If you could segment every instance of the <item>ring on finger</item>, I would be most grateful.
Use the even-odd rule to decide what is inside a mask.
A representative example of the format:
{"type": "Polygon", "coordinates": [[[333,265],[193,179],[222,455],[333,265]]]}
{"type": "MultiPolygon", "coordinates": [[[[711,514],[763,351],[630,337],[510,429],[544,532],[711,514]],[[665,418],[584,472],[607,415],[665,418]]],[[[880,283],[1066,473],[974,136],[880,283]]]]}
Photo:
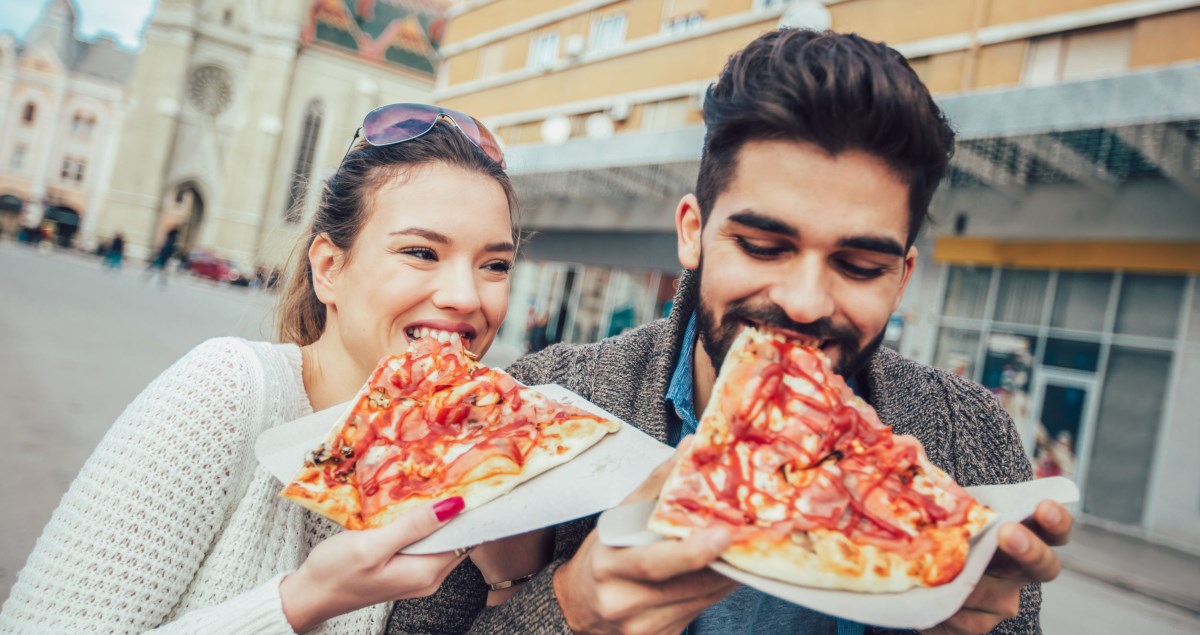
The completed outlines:
{"type": "Polygon", "coordinates": [[[456,558],[460,558],[467,555],[474,549],[479,545],[474,545],[470,546],[457,548],[452,552],[456,558]]]}

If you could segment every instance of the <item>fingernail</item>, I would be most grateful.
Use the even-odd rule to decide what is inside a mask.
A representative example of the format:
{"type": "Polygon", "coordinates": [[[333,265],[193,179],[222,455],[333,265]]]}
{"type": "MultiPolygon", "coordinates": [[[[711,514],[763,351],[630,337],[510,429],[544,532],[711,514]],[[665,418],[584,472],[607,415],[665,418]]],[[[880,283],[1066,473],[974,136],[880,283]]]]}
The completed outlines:
{"type": "Polygon", "coordinates": [[[1009,534],[1007,541],[1010,551],[1015,555],[1023,554],[1030,548],[1030,542],[1027,535],[1019,529],[1015,529],[1008,532],[1009,534]]]}
{"type": "Polygon", "coordinates": [[[1054,505],[1050,505],[1048,510],[1044,515],[1046,521],[1052,525],[1058,525],[1062,520],[1062,514],[1058,506],[1054,505]]]}
{"type": "Polygon", "coordinates": [[[443,522],[459,514],[465,508],[465,502],[463,498],[459,496],[444,499],[435,504],[433,509],[439,522],[443,522]]]}
{"type": "Polygon", "coordinates": [[[731,545],[731,537],[727,531],[719,530],[715,530],[710,532],[707,538],[708,543],[713,550],[718,553],[724,552],[731,545]]]}

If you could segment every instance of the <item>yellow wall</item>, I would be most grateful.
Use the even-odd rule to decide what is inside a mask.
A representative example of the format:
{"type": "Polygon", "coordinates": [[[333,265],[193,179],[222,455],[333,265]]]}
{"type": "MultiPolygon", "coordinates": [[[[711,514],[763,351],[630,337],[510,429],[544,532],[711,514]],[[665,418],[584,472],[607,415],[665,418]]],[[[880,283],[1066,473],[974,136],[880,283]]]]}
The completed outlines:
{"type": "Polygon", "coordinates": [[[1130,66],[1134,68],[1180,61],[1200,59],[1200,8],[1146,18],[1136,22],[1133,28],[1133,38],[1130,62],[1130,66]]]}
{"type": "Polygon", "coordinates": [[[627,55],[579,66],[565,72],[546,74],[528,80],[440,100],[443,105],[483,117],[522,111],[690,81],[713,79],[731,52],[737,50],[760,34],[774,27],[776,22],[772,20],[661,47],[653,50],[653,63],[648,63],[646,55],[627,55]]]}
{"type": "Polygon", "coordinates": [[[991,265],[1020,268],[1110,271],[1117,270],[1162,273],[1200,273],[1200,242],[1104,241],[1022,241],[986,238],[943,236],[937,238],[933,258],[940,264],[991,265]]]}
{"type": "Polygon", "coordinates": [[[573,3],[573,0],[498,0],[452,18],[448,23],[442,46],[451,45],[498,28],[540,15],[573,3]]]}
{"type": "Polygon", "coordinates": [[[979,52],[975,68],[973,88],[986,88],[1015,85],[1019,83],[1025,63],[1025,58],[1028,48],[1028,40],[1021,40],[982,47],[979,52]]]}
{"type": "Polygon", "coordinates": [[[855,32],[872,39],[880,40],[893,44],[953,33],[958,33],[971,30],[975,9],[972,0],[854,0],[829,6],[835,30],[843,32],[855,32]]]}
{"type": "Polygon", "coordinates": [[[984,26],[989,26],[1014,22],[1018,22],[1040,18],[1061,13],[1090,9],[1105,5],[1124,2],[1128,0],[975,0],[987,2],[987,8],[984,26]]]}

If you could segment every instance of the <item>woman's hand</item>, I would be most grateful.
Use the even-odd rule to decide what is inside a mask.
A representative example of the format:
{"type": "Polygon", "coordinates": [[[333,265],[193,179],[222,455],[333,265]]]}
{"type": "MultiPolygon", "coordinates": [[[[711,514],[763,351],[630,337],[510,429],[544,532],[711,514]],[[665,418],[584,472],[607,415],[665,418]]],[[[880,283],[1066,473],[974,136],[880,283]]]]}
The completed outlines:
{"type": "Polygon", "coordinates": [[[463,559],[450,553],[414,556],[397,554],[400,549],[427,536],[462,511],[464,504],[462,497],[453,497],[410,511],[386,526],[374,529],[341,532],[317,545],[297,571],[285,577],[279,585],[284,614],[294,631],[302,632],[332,617],[378,603],[429,595],[438,588],[447,574],[463,559]]]}
{"type": "MultiPolygon", "coordinates": [[[[483,544],[472,551],[470,557],[489,584],[518,579],[538,572],[550,562],[554,544],[554,528],[547,528],[483,544]]],[[[520,584],[497,591],[488,591],[487,606],[493,606],[503,603],[520,589],[520,584]]]]}

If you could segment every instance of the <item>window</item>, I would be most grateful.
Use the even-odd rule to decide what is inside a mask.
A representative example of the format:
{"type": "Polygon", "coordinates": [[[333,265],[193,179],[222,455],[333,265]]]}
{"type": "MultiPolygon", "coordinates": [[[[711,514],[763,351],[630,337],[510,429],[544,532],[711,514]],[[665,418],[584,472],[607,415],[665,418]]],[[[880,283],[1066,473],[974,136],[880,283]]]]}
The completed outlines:
{"type": "Polygon", "coordinates": [[[1113,275],[1105,273],[1059,272],[1050,326],[1055,327],[1098,332],[1104,329],[1104,322],[1113,275]]]}
{"type": "Polygon", "coordinates": [[[557,61],[559,37],[557,33],[547,33],[533,37],[531,42],[527,66],[532,69],[545,69],[550,67],[557,61]]]}
{"type": "Polygon", "coordinates": [[[23,109],[22,121],[26,124],[30,124],[34,123],[36,116],[36,105],[32,102],[28,102],[23,109]]]}
{"type": "Polygon", "coordinates": [[[1118,73],[1128,69],[1132,42],[1132,28],[1128,25],[1056,35],[1034,40],[1030,45],[1022,78],[1022,85],[1044,85],[1118,73]]]}
{"type": "Polygon", "coordinates": [[[1166,338],[1175,338],[1184,288],[1185,278],[1181,276],[1126,275],[1122,281],[1114,331],[1121,334],[1166,338]]]}
{"type": "Polygon", "coordinates": [[[649,103],[644,105],[641,124],[642,129],[648,131],[655,131],[676,128],[684,125],[689,111],[689,99],[683,99],[669,100],[649,103]]]}
{"type": "Polygon", "coordinates": [[[480,79],[492,76],[497,74],[502,70],[507,46],[507,42],[502,41],[490,45],[482,49],[480,53],[476,68],[476,77],[480,79]]]}
{"type": "Polygon", "coordinates": [[[14,149],[11,157],[10,164],[11,169],[16,170],[20,170],[24,168],[25,161],[27,153],[27,147],[22,144],[17,144],[14,149]]]}
{"type": "Polygon", "coordinates": [[[1170,371],[1171,355],[1165,352],[1114,347],[1111,352],[1095,428],[1095,435],[1088,469],[1083,507],[1085,512],[1110,520],[1128,524],[1140,524],[1142,516],[1170,371]]]}
{"type": "Polygon", "coordinates": [[[323,117],[323,107],[320,101],[314,100],[308,104],[301,130],[300,140],[290,184],[287,205],[284,211],[285,220],[289,222],[299,222],[303,215],[303,210],[311,176],[316,145],[323,117]]]}
{"type": "Polygon", "coordinates": [[[943,327],[940,331],[936,345],[934,366],[948,371],[956,375],[970,379],[974,377],[975,362],[980,341],[980,332],[943,327]]]}
{"type": "Polygon", "coordinates": [[[86,166],[86,161],[71,157],[66,157],[63,161],[62,168],[60,172],[60,178],[64,181],[82,182],[86,166]]]}
{"type": "Polygon", "coordinates": [[[96,121],[94,116],[80,112],[74,115],[72,122],[72,133],[84,137],[89,137],[92,135],[96,121]]]}
{"type": "Polygon", "coordinates": [[[589,37],[589,50],[596,52],[609,51],[620,47],[625,40],[627,21],[625,14],[614,14],[602,18],[594,19],[592,22],[589,37]]]}
{"type": "Polygon", "coordinates": [[[948,277],[943,314],[948,317],[957,317],[983,319],[984,315],[992,271],[986,268],[960,267],[952,267],[948,277]]]}
{"type": "Polygon", "coordinates": [[[674,33],[689,30],[703,23],[703,15],[697,12],[686,15],[675,17],[668,21],[665,28],[666,31],[674,33]]]}
{"type": "Polygon", "coordinates": [[[1049,274],[1045,271],[1001,270],[994,320],[1001,322],[1036,325],[1041,323],[1049,274]]]}
{"type": "Polygon", "coordinates": [[[756,9],[765,9],[783,6],[787,2],[791,0],[755,0],[754,5],[756,9]]]}

